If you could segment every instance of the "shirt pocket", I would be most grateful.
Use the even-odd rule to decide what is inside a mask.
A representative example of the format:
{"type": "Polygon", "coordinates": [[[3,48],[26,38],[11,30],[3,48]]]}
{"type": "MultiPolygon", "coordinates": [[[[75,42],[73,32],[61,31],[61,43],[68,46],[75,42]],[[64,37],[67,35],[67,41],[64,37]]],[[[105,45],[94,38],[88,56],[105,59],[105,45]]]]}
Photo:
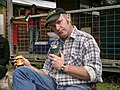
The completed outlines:
{"type": "Polygon", "coordinates": [[[77,66],[81,65],[82,60],[81,56],[79,52],[79,50],[74,50],[76,49],[73,50],[72,48],[70,55],[70,60],[71,60],[70,64],[77,66]]]}

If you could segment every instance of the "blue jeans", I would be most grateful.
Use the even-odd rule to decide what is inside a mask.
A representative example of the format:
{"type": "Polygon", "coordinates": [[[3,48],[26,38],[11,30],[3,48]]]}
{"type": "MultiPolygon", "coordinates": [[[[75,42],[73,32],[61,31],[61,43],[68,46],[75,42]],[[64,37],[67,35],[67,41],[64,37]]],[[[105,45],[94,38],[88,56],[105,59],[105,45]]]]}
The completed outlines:
{"type": "Polygon", "coordinates": [[[35,42],[37,42],[39,38],[40,30],[35,28],[29,28],[29,32],[30,40],[30,44],[29,49],[30,47],[30,52],[32,52],[33,54],[35,47],[35,42]]]}
{"type": "Polygon", "coordinates": [[[89,86],[86,84],[75,85],[63,86],[57,86],[56,81],[55,83],[54,79],[47,75],[38,73],[24,66],[20,66],[22,67],[18,67],[17,70],[16,68],[13,74],[13,84],[14,90],[91,90],[89,86]]]}

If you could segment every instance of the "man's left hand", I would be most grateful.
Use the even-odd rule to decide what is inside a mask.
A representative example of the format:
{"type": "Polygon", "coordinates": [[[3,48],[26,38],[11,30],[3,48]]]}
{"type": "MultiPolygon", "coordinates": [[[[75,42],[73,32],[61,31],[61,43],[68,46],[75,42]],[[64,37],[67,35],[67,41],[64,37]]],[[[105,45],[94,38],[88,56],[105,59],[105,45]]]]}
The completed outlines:
{"type": "Polygon", "coordinates": [[[49,54],[49,59],[50,59],[53,66],[54,67],[59,70],[60,70],[61,67],[64,63],[64,56],[60,51],[61,57],[58,56],[54,54],[49,54]]]}

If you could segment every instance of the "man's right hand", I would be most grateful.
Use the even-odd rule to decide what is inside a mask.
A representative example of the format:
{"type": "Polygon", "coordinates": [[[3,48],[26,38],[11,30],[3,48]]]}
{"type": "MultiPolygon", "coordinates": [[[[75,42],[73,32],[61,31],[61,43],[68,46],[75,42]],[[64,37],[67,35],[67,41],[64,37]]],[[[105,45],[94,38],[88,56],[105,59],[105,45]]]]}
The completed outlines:
{"type": "MultiPolygon", "coordinates": [[[[22,56],[22,60],[24,64],[24,66],[31,67],[31,65],[28,59],[27,59],[22,56]]],[[[16,59],[16,58],[13,59],[15,60],[11,62],[14,68],[14,69],[18,67],[18,63],[16,59]]],[[[18,60],[19,62],[19,59],[18,60]]]]}

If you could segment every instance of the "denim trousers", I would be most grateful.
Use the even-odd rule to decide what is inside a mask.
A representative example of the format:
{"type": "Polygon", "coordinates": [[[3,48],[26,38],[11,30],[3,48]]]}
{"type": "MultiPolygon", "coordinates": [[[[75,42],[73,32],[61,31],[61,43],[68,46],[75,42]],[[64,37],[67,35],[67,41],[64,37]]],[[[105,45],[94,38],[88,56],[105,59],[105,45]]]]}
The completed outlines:
{"type": "Polygon", "coordinates": [[[30,43],[30,47],[29,45],[30,52],[32,52],[33,54],[35,47],[35,42],[37,42],[38,41],[40,32],[39,29],[33,28],[29,28],[29,33],[30,43]]]}
{"type": "Polygon", "coordinates": [[[63,86],[57,85],[53,78],[52,78],[48,75],[38,73],[35,71],[28,68],[24,66],[20,66],[22,67],[19,67],[14,70],[13,77],[13,84],[14,90],[91,90],[89,86],[87,84],[71,85],[67,85],[63,86]]]}

